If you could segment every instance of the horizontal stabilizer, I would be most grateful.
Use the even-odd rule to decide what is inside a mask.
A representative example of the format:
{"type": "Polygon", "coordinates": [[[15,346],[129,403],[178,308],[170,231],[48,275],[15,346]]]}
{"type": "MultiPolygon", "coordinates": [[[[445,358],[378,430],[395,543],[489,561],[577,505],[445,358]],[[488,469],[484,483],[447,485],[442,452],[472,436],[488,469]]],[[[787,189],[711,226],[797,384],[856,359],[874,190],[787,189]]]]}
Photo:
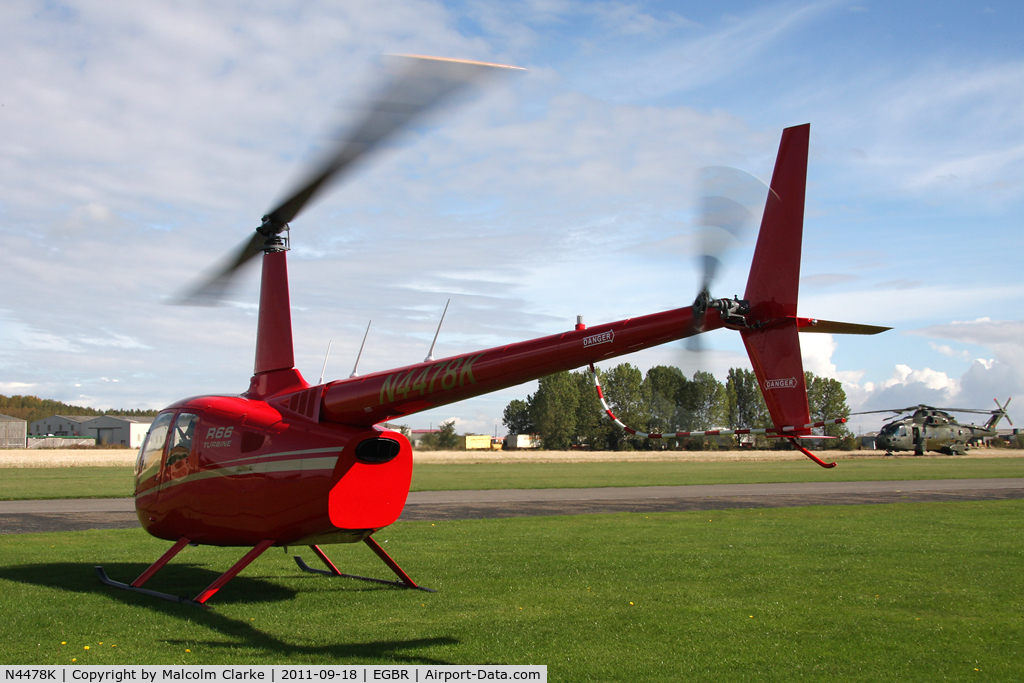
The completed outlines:
{"type": "Polygon", "coordinates": [[[799,333],[819,333],[861,335],[874,335],[892,329],[888,327],[832,321],[818,319],[800,318],[798,322],[799,333]]]}

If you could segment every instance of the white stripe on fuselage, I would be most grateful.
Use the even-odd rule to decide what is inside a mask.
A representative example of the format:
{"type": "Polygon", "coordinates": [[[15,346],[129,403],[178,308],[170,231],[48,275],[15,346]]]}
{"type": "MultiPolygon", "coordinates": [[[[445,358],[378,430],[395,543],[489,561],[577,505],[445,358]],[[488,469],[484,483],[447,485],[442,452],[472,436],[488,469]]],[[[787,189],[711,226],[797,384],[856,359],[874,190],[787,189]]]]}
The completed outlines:
{"type": "Polygon", "coordinates": [[[235,459],[219,463],[215,468],[207,469],[165,482],[147,490],[136,499],[182,484],[209,478],[254,474],[325,471],[333,470],[344,447],[331,447],[262,454],[235,459]],[[287,456],[304,455],[312,455],[326,452],[339,453],[332,456],[304,458],[291,458],[287,456]],[[281,457],[287,459],[268,461],[268,459],[281,457]]]}

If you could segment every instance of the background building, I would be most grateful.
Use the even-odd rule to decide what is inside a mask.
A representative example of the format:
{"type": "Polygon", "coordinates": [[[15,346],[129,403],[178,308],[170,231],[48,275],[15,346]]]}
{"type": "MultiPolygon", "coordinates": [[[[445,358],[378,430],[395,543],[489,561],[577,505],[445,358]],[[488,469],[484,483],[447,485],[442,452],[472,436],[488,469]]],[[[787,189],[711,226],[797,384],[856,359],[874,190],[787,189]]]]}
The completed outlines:
{"type": "Polygon", "coordinates": [[[83,436],[96,438],[96,445],[123,446],[130,448],[140,448],[143,441],[154,419],[153,417],[141,417],[131,418],[119,416],[99,416],[82,423],[83,436]]]}
{"type": "Polygon", "coordinates": [[[27,437],[27,422],[21,419],[4,415],[0,415],[0,448],[25,448],[27,437]]]}
{"type": "Polygon", "coordinates": [[[412,429],[408,435],[412,448],[417,449],[422,447],[424,438],[430,435],[434,435],[438,433],[439,429],[412,429]]]}
{"type": "Polygon", "coordinates": [[[54,415],[31,423],[30,433],[36,437],[55,436],[93,438],[97,445],[120,446],[139,449],[153,421],[154,417],[92,416],[78,416],[54,415]]]}
{"type": "Polygon", "coordinates": [[[93,419],[94,416],[84,416],[54,415],[49,417],[34,421],[29,427],[29,434],[40,437],[45,436],[86,436],[82,431],[82,424],[87,421],[93,419]]]}

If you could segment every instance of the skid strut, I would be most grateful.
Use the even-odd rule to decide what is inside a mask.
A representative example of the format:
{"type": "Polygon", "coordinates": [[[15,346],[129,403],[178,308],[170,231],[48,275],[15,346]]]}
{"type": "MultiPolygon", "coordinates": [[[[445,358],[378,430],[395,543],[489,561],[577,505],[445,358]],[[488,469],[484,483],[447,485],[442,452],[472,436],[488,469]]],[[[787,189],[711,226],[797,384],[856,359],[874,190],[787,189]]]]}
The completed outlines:
{"type": "Polygon", "coordinates": [[[789,438],[791,444],[809,458],[824,468],[832,468],[837,466],[837,462],[826,463],[799,443],[796,438],[789,438]]]}
{"type": "Polygon", "coordinates": [[[130,584],[115,581],[109,578],[101,566],[94,567],[102,583],[110,586],[172,601],[195,606],[206,607],[206,602],[219,590],[274,543],[274,539],[267,539],[262,541],[219,577],[193,599],[163,593],[142,588],[143,584],[154,575],[187,545],[192,541],[186,537],[182,537],[160,558],[148,568],[134,581],[130,584]]]}
{"type": "Polygon", "coordinates": [[[318,545],[310,545],[311,550],[322,560],[329,570],[322,570],[309,567],[300,556],[293,556],[297,564],[303,571],[311,573],[348,578],[406,588],[416,589],[428,592],[437,592],[434,590],[420,586],[415,583],[372,537],[368,536],[362,540],[401,580],[396,581],[366,577],[342,573],[328,557],[318,545]]]}

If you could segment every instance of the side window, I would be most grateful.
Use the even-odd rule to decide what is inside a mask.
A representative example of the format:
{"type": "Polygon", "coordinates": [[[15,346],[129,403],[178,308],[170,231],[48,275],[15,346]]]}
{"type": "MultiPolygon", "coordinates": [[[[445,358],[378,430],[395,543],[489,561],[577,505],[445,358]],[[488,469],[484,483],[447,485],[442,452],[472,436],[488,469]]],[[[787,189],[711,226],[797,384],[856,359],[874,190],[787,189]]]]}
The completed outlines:
{"type": "Polygon", "coordinates": [[[137,477],[139,482],[154,476],[159,468],[163,451],[167,437],[168,429],[173,418],[174,413],[164,413],[157,416],[152,425],[140,451],[136,467],[137,477]]]}
{"type": "Polygon", "coordinates": [[[170,447],[165,466],[167,470],[172,470],[176,464],[181,463],[180,467],[184,465],[191,451],[194,433],[200,416],[190,413],[180,413],[175,422],[170,437],[170,447]]]}
{"type": "Polygon", "coordinates": [[[907,434],[906,426],[905,425],[901,425],[898,432],[899,436],[906,436],[907,434]]]}

